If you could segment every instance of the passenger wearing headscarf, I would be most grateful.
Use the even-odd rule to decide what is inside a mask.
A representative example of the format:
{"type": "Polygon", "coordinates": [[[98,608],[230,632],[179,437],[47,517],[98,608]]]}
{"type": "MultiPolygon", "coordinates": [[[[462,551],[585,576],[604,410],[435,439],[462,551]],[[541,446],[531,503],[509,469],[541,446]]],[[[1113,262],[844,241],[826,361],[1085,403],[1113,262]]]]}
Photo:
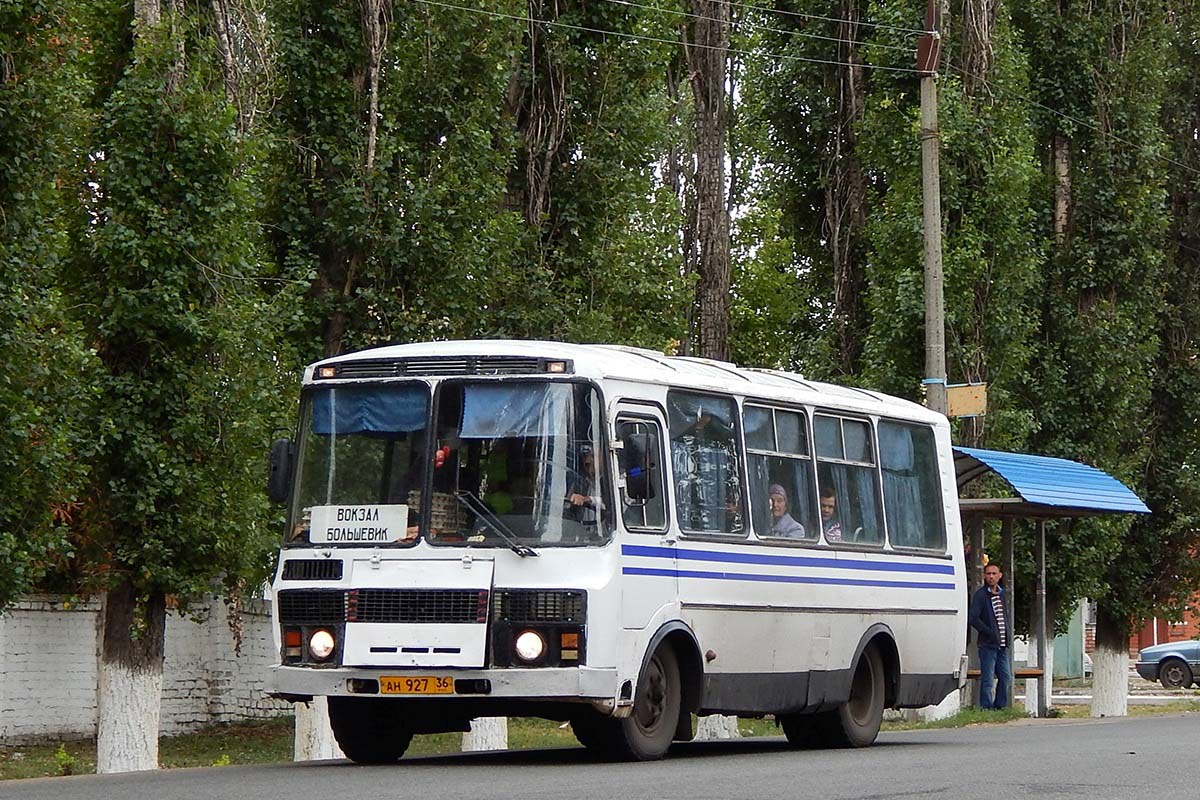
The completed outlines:
{"type": "Polygon", "coordinates": [[[768,495],[772,517],[770,536],[797,538],[803,538],[805,534],[804,527],[789,514],[789,501],[787,493],[783,486],[775,483],[769,486],[768,495]]]}

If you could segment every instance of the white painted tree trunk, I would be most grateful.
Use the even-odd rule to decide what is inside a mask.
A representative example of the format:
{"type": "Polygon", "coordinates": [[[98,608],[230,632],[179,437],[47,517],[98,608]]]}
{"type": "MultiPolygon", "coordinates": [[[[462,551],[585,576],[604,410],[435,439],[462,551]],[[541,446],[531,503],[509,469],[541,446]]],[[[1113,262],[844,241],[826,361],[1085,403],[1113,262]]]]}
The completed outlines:
{"type": "Polygon", "coordinates": [[[118,662],[102,662],[99,669],[98,699],[97,774],[151,770],[158,769],[158,736],[163,679],[161,661],[157,670],[150,668],[137,669],[118,662]]]}
{"type": "Polygon", "coordinates": [[[101,618],[101,641],[98,676],[97,774],[158,769],[158,736],[162,694],[166,607],[164,594],[156,593],[146,596],[129,581],[122,581],[111,588],[104,596],[101,618]]]}
{"type": "Polygon", "coordinates": [[[1123,647],[1115,649],[1101,646],[1101,642],[1097,641],[1093,655],[1093,678],[1092,701],[1090,715],[1095,718],[1127,715],[1128,675],[1128,651],[1123,647]]]}
{"type": "Polygon", "coordinates": [[[710,715],[699,717],[696,732],[694,739],[698,741],[740,738],[740,732],[738,728],[738,720],[736,716],[710,715]]]}
{"type": "Polygon", "coordinates": [[[961,701],[960,692],[956,690],[952,692],[938,704],[905,711],[904,718],[922,722],[944,719],[954,715],[961,709],[961,701]]]}
{"type": "MultiPolygon", "coordinates": [[[[1041,687],[1038,679],[1026,679],[1024,695],[1025,697],[1024,704],[1027,715],[1036,717],[1038,709],[1038,693],[1041,687]]],[[[1038,667],[1038,653],[1032,634],[1028,641],[1028,647],[1026,661],[1028,667],[1038,667]]]]}
{"type": "Polygon", "coordinates": [[[462,735],[462,752],[496,750],[504,750],[508,748],[508,731],[507,718],[501,717],[486,717],[473,720],[471,724],[471,730],[462,735]]]}
{"type": "Polygon", "coordinates": [[[307,761],[345,758],[333,735],[330,725],[327,698],[317,697],[308,704],[299,703],[295,705],[294,752],[294,761],[307,761]]]}
{"type": "MultiPolygon", "coordinates": [[[[1053,676],[1054,654],[1054,642],[1052,638],[1047,644],[1047,664],[1043,671],[1044,679],[1027,679],[1025,693],[1025,708],[1027,713],[1033,716],[1037,715],[1039,692],[1047,691],[1047,708],[1053,705],[1053,676]]],[[[1035,643],[1031,638],[1029,645],[1029,652],[1027,660],[1028,666],[1033,667],[1037,666],[1037,649],[1035,643]]]]}

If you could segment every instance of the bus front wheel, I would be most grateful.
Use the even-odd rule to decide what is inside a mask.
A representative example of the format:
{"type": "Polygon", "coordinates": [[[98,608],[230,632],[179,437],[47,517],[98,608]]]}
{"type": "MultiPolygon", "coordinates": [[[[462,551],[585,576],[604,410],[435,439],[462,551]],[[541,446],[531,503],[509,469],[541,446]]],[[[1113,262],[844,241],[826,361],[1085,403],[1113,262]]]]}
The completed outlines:
{"type": "Polygon", "coordinates": [[[359,764],[383,764],[396,762],[407,749],[414,735],[404,727],[399,714],[399,706],[386,700],[349,697],[330,697],[328,701],[330,724],[338,745],[349,759],[359,764]]]}
{"type": "Polygon", "coordinates": [[[639,679],[630,716],[622,719],[585,715],[572,720],[572,726],[579,741],[589,749],[601,755],[615,759],[643,761],[662,758],[671,744],[678,725],[682,705],[681,680],[677,658],[670,646],[661,646],[648,660],[639,679]]]}

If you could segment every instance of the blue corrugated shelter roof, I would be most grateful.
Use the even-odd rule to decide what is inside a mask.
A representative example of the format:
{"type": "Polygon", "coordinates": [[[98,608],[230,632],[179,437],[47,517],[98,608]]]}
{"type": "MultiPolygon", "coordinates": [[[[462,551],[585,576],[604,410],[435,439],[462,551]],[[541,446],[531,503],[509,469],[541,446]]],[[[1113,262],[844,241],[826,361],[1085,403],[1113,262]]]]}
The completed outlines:
{"type": "Polygon", "coordinates": [[[1071,460],[1026,454],[960,447],[953,447],[959,488],[988,471],[994,472],[1015,490],[1026,503],[1062,511],[1077,510],[1082,513],[1150,513],[1149,508],[1131,490],[1105,472],[1071,460]]]}

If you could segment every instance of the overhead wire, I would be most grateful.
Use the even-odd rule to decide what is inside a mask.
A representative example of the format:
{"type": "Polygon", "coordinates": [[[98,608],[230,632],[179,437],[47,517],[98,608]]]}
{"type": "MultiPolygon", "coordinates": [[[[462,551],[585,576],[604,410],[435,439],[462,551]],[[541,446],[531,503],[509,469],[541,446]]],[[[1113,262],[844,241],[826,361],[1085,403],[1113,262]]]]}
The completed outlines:
{"type": "MultiPolygon", "coordinates": [[[[652,42],[676,46],[681,45],[680,41],[639,34],[628,33],[543,19],[452,4],[435,0],[412,0],[420,4],[533,24],[542,24],[547,26],[641,41],[652,42]]],[[[686,43],[687,47],[708,50],[714,50],[741,55],[763,56],[772,59],[824,64],[837,66],[858,67],[890,72],[920,74],[916,69],[867,64],[856,64],[830,59],[824,59],[777,53],[763,53],[755,51],[695,43],[686,43]]]]}
{"type": "Polygon", "coordinates": [[[749,10],[771,13],[792,17],[831,22],[846,23],[853,25],[914,35],[929,34],[934,32],[917,28],[908,28],[879,23],[851,20],[845,18],[817,15],[780,9],[770,8],[737,2],[733,0],[726,0],[726,4],[731,6],[749,10]]]}
{"type": "MultiPolygon", "coordinates": [[[[538,24],[620,38],[679,46],[681,41],[573,24],[470,7],[434,0],[413,0],[425,5],[534,24],[538,24]]],[[[687,47],[710,50],[719,50],[733,54],[758,56],[770,59],[862,68],[895,73],[926,74],[921,70],[865,63],[854,64],[834,59],[823,59],[787,54],[755,51],[688,42],[687,47]]],[[[1089,129],[1113,140],[1134,148],[1139,147],[1135,142],[1032,99],[1026,99],[1030,105],[1089,129]]],[[[909,33],[923,34],[927,31],[847,20],[843,18],[825,17],[794,12],[785,12],[796,16],[827,21],[842,22],[909,33]]],[[[702,19],[710,18],[637,3],[627,0],[605,0],[608,2],[702,19]]],[[[1200,170],[1161,154],[1153,153],[1152,157],[1199,176],[1200,170]]],[[[948,63],[947,68],[977,81],[992,91],[995,87],[985,79],[948,63]]],[[[729,5],[757,11],[779,11],[726,0],[729,5]]],[[[792,32],[751,24],[766,30],[788,33],[792,32]]],[[[852,40],[835,40],[848,43],[852,40]]],[[[889,46],[889,49],[905,49],[889,46]]]]}
{"type": "MultiPolygon", "coordinates": [[[[837,37],[778,28],[755,22],[748,22],[742,22],[755,30],[782,34],[791,37],[806,38],[902,52],[912,52],[914,48],[887,44],[861,41],[837,37]]],[[[665,7],[640,3],[629,0],[602,0],[606,2],[646,10],[655,11],[686,18],[709,21],[718,21],[716,18],[665,7]]],[[[725,3],[729,5],[738,5],[733,3],[725,3]]]]}

